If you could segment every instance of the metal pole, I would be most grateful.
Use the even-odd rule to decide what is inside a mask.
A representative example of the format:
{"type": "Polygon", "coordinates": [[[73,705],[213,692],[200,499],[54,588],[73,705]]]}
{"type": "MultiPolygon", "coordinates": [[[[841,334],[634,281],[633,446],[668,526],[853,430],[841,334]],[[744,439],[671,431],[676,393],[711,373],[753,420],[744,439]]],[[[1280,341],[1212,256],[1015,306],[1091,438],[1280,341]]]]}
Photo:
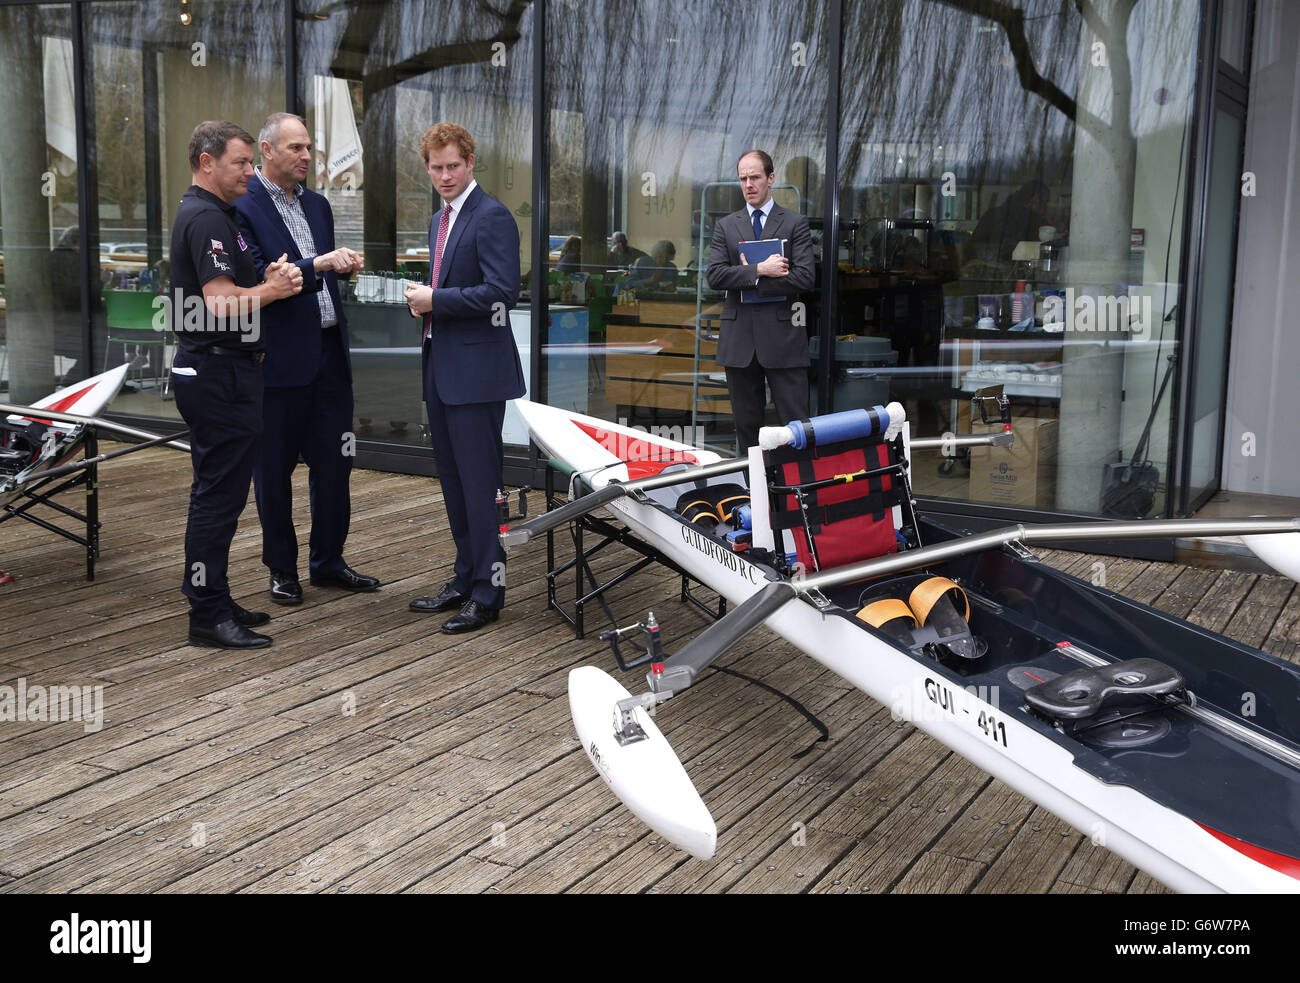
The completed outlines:
{"type": "Polygon", "coordinates": [[[914,438],[910,440],[910,450],[938,450],[980,446],[1009,446],[1013,444],[1014,431],[981,435],[967,435],[948,437],[914,438]]]}
{"type": "MultiPolygon", "coordinates": [[[[26,406],[0,403],[0,414],[16,414],[28,419],[47,420],[88,425],[119,434],[145,440],[157,440],[160,435],[100,419],[58,412],[26,406]]],[[[187,452],[191,451],[188,443],[174,439],[164,445],[187,452]]]]}
{"type": "Polygon", "coordinates": [[[1014,525],[916,550],[908,551],[804,577],[800,585],[801,592],[806,593],[923,565],[940,562],[1014,542],[1087,541],[1195,536],[1250,535],[1300,532],[1300,517],[1268,518],[1162,520],[1125,522],[1084,522],[1036,526],[1014,525]]]}
{"type": "MultiPolygon", "coordinates": [[[[166,436],[160,436],[129,447],[101,454],[96,450],[90,451],[90,444],[95,443],[94,425],[89,425],[91,429],[91,437],[88,443],[88,456],[84,460],[70,464],[31,474],[25,479],[19,481],[14,487],[20,488],[25,484],[40,480],[47,480],[84,469],[91,468],[91,480],[94,481],[97,474],[96,465],[132,453],[158,445],[171,443],[173,438],[166,436]]],[[[179,436],[189,433],[185,431],[179,436]]]]}

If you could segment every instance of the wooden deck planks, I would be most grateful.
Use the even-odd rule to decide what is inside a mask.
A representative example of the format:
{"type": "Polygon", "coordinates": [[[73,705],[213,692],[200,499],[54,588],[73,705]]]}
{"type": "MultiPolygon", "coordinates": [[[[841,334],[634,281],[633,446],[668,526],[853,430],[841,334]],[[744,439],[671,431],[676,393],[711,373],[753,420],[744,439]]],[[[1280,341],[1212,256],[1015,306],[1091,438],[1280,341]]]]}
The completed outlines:
{"type": "MultiPolygon", "coordinates": [[[[185,614],[177,585],[189,474],[183,458],[160,449],[137,455],[138,469],[104,471],[104,552],[96,584],[84,583],[81,550],[33,528],[3,527],[5,566],[20,578],[0,591],[0,682],[104,685],[106,725],[94,734],[77,725],[7,724],[0,728],[0,893],[94,891],[305,893],[523,891],[632,892],[1160,892],[1160,885],[919,732],[764,630],[722,661],[798,699],[829,726],[832,738],[798,759],[816,733],[788,703],[740,677],[713,671],[658,717],[719,822],[719,854],[707,863],[690,858],[645,829],[598,780],[573,736],[565,696],[567,671],[575,665],[613,663],[597,637],[605,616],[589,608],[589,638],[577,642],[545,604],[541,545],[511,556],[509,608],[494,630],[456,638],[437,633],[438,619],[409,613],[405,602],[442,585],[451,555],[436,481],[361,471],[354,477],[350,563],[386,581],[380,593],[356,596],[305,586],[306,604],[273,612],[274,647],[253,654],[193,649],[184,644],[185,614]]],[[[1049,550],[1043,562],[1287,658],[1300,659],[1300,593],[1285,579],[1049,550]]],[[[622,624],[656,609],[672,650],[707,624],[703,614],[677,603],[678,578],[654,567],[621,584],[609,597],[622,624]]],[[[259,534],[251,503],[232,548],[232,590],[244,606],[266,607],[259,534]]],[[[305,470],[295,476],[299,529],[307,529],[305,470]]],[[[592,560],[603,574],[628,560],[609,549],[592,560]]]]}

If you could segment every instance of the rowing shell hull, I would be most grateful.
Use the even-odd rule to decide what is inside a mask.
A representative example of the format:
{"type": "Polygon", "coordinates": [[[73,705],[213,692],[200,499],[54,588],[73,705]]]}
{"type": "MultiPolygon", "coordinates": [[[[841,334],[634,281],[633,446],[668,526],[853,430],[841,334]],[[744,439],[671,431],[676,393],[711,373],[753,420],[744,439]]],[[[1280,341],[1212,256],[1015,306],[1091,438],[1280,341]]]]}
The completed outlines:
{"type": "MultiPolygon", "coordinates": [[[[803,652],[931,736],[1171,888],[1186,892],[1300,892],[1300,863],[1289,874],[1254,859],[1180,813],[1158,803],[1130,787],[1104,783],[1076,767],[1072,753],[1019,720],[1016,711],[1006,711],[957,686],[948,687],[957,707],[942,711],[926,692],[938,677],[933,664],[917,660],[843,617],[825,617],[808,602],[785,604],[766,625],[803,652]],[[1004,741],[994,741],[977,725],[982,714],[1005,725],[1004,741]]],[[[631,529],[691,575],[737,605],[749,598],[776,575],[700,535],[677,516],[653,504],[624,497],[607,507],[631,529]]],[[[554,426],[553,416],[520,407],[526,421],[554,426]]],[[[555,435],[533,431],[542,447],[555,435]]]]}
{"type": "MultiPolygon", "coordinates": [[[[0,508],[11,501],[19,494],[17,486],[41,473],[70,462],[80,452],[85,436],[84,424],[43,420],[37,412],[30,415],[11,414],[6,419],[8,423],[20,426],[33,421],[46,424],[49,432],[59,436],[52,453],[43,452],[13,476],[0,475],[0,508]]],[[[124,381],[129,365],[123,365],[61,389],[33,404],[33,408],[90,417],[98,416],[118,393],[124,381]]]]}
{"type": "MultiPolygon", "coordinates": [[[[129,362],[120,366],[66,387],[62,388],[33,404],[33,408],[90,417],[98,416],[119,392],[129,367],[129,362]]],[[[67,433],[77,428],[79,424],[44,421],[54,429],[67,433]]],[[[12,423],[21,423],[24,418],[11,414],[7,419],[12,423]]],[[[26,419],[40,419],[35,415],[26,419]]]]}
{"type": "Polygon", "coordinates": [[[703,465],[722,460],[718,454],[658,435],[615,424],[596,418],[518,398],[514,403],[524,420],[535,443],[549,456],[563,462],[586,477],[592,488],[600,488],[613,481],[623,481],[657,472],[666,464],[703,465]]]}
{"type": "Polygon", "coordinates": [[[1269,535],[1247,536],[1241,537],[1243,541],[1254,554],[1274,569],[1296,581],[1300,581],[1300,533],[1280,533],[1269,535]]]}

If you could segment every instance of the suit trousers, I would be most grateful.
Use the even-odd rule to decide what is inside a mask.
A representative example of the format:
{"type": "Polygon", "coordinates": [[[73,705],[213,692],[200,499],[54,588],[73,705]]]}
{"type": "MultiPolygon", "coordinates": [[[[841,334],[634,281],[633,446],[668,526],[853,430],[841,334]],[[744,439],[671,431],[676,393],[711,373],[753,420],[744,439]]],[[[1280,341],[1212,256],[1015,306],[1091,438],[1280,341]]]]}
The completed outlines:
{"type": "Polygon", "coordinates": [[[177,407],[189,428],[193,471],[185,545],[185,570],[182,590],[190,602],[190,627],[210,628],[233,617],[227,577],[229,549],[247,498],[263,422],[263,383],[261,366],[250,358],[182,350],[175,356],[172,379],[177,407]],[[175,369],[194,369],[193,376],[175,369]]]}
{"type": "Polygon", "coordinates": [[[764,382],[770,387],[773,401],[776,406],[779,424],[783,425],[792,420],[808,418],[809,391],[807,367],[783,368],[765,368],[759,364],[756,355],[747,367],[739,368],[729,366],[725,368],[728,390],[733,412],[740,455],[746,454],[748,447],[758,444],[758,430],[762,426],[767,399],[764,382]]]}
{"type": "Polygon", "coordinates": [[[429,343],[423,346],[424,395],[428,414],[431,439],[449,525],[457,549],[452,588],[490,608],[502,609],[505,595],[505,553],[498,540],[498,525],[495,500],[497,490],[504,488],[502,429],[506,403],[502,401],[448,405],[439,398],[433,374],[429,343]]]}
{"type": "Polygon", "coordinates": [[[344,569],[343,551],[350,525],[350,476],[354,459],[356,439],[352,434],[354,403],[340,330],[333,326],[322,333],[322,359],[315,379],[309,385],[297,387],[269,387],[265,389],[263,440],[254,471],[255,495],[263,532],[262,562],[272,571],[297,572],[298,542],[292,514],[292,476],[300,456],[308,464],[311,525],[309,544],[309,572],[325,578],[344,569]]]}

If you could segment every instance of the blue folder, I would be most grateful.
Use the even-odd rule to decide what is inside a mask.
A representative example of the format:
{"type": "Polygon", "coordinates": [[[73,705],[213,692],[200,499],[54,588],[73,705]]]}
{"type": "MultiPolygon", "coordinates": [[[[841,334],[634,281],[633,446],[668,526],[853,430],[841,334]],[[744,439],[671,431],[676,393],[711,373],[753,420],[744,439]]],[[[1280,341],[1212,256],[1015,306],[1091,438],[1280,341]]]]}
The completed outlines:
{"type": "MultiPolygon", "coordinates": [[[[738,252],[751,265],[755,266],[764,260],[774,255],[785,256],[785,247],[787,239],[764,239],[758,240],[742,241],[738,243],[738,252]]],[[[742,303],[788,302],[790,298],[783,295],[761,296],[755,287],[741,290],[740,299],[742,303]]]]}

